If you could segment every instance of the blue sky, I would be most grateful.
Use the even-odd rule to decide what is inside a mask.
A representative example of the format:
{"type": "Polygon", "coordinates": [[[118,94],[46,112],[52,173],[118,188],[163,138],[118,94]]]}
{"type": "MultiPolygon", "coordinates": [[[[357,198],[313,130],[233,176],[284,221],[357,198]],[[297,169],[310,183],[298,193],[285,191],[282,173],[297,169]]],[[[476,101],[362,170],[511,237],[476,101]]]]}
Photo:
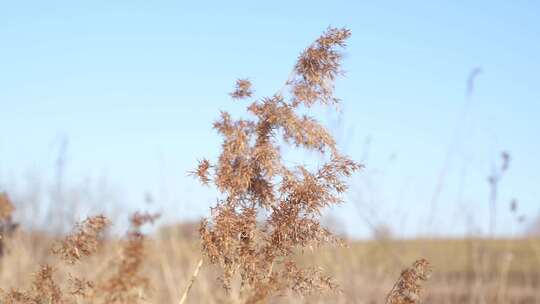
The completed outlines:
{"type": "MultiPolygon", "coordinates": [[[[344,59],[347,77],[338,81],[337,92],[343,103],[340,126],[336,127],[342,148],[354,159],[365,161],[366,169],[351,180],[352,190],[345,205],[330,211],[352,235],[364,236],[370,234],[365,222],[389,223],[399,235],[432,234],[462,235],[471,226],[485,232],[487,227],[488,174],[503,149],[513,155],[510,169],[500,184],[498,233],[511,234],[519,230],[506,211],[509,200],[516,198],[529,221],[540,212],[540,140],[540,83],[540,21],[538,17],[540,6],[536,1],[357,1],[256,2],[134,1],[8,1],[0,4],[0,188],[8,189],[15,179],[20,185],[30,172],[46,180],[51,179],[60,138],[69,139],[66,174],[71,183],[105,176],[118,192],[123,204],[133,209],[144,208],[142,196],[148,191],[157,199],[154,208],[164,212],[167,220],[205,215],[216,194],[196,184],[184,174],[202,157],[216,157],[220,142],[210,125],[222,109],[240,115],[245,104],[231,101],[227,95],[237,77],[250,77],[259,97],[271,94],[282,85],[299,53],[328,26],[347,26],[353,33],[344,59]],[[471,69],[482,67],[466,110],[466,81],[471,69]],[[443,186],[435,206],[430,203],[442,170],[443,186]]],[[[316,116],[327,122],[331,120],[323,111],[316,116]]]]}

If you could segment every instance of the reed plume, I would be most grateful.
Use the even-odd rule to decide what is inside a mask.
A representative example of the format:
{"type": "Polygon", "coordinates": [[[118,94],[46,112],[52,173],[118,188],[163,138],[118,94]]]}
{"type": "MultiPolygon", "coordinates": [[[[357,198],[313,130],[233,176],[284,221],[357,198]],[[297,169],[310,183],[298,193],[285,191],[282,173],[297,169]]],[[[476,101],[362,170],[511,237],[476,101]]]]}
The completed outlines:
{"type": "Polygon", "coordinates": [[[74,231],[60,242],[56,247],[52,249],[53,253],[61,257],[67,264],[74,264],[79,261],[83,257],[88,256],[96,252],[99,240],[99,236],[110,223],[106,217],[102,215],[98,215],[96,216],[90,217],[80,223],[76,224],[74,231]]]}
{"type": "Polygon", "coordinates": [[[426,259],[419,259],[413,263],[413,265],[403,271],[390,292],[387,297],[386,304],[412,304],[419,303],[420,297],[422,293],[422,282],[428,280],[431,275],[432,268],[426,259]]]}
{"type": "MultiPolygon", "coordinates": [[[[69,280],[72,289],[66,293],[60,288],[61,284],[57,283],[54,275],[58,267],[52,266],[44,263],[34,275],[31,286],[28,290],[11,289],[10,291],[4,291],[0,290],[0,303],[17,304],[36,304],[45,303],[54,304],[75,303],[74,297],[86,297],[90,294],[93,287],[93,283],[84,279],[71,276],[69,280]]],[[[72,233],[67,236],[50,250],[64,261],[67,265],[72,265],[78,262],[84,257],[93,254],[97,249],[98,238],[110,222],[103,215],[98,216],[90,217],[76,225],[72,233]]]]}
{"type": "MultiPolygon", "coordinates": [[[[302,269],[295,261],[295,255],[304,249],[336,240],[330,231],[320,225],[320,217],[323,209],[342,202],[341,194],[348,189],[343,179],[348,177],[361,166],[338,152],[335,141],[329,131],[314,118],[299,112],[315,105],[336,105],[339,101],[334,95],[334,79],[343,73],[340,69],[342,54],[339,50],[345,46],[351,32],[347,29],[330,28],[301,54],[292,73],[281,91],[272,96],[253,100],[246,108],[252,119],[233,119],[229,113],[223,112],[213,126],[223,138],[221,153],[216,163],[203,159],[192,173],[205,185],[213,184],[222,194],[211,211],[210,218],[203,220],[200,229],[203,254],[212,264],[220,265],[222,271],[221,280],[226,290],[231,290],[232,280],[238,273],[241,284],[241,294],[246,303],[259,303],[282,291],[290,290],[304,294],[337,286],[332,280],[314,268],[302,269]],[[305,165],[287,166],[282,157],[281,148],[285,145],[319,152],[327,162],[312,172],[305,165]]],[[[237,101],[252,98],[252,83],[246,79],[239,79],[231,96],[237,101]]]]}
{"type": "Polygon", "coordinates": [[[145,237],[140,228],[147,223],[152,223],[160,216],[156,214],[142,213],[136,212],[130,218],[130,229],[127,234],[127,240],[122,249],[122,255],[116,263],[116,272],[102,283],[100,287],[100,291],[103,303],[114,304],[118,304],[139,303],[145,301],[145,294],[149,288],[149,281],[141,272],[141,268],[145,257],[144,246],[145,237]]]}

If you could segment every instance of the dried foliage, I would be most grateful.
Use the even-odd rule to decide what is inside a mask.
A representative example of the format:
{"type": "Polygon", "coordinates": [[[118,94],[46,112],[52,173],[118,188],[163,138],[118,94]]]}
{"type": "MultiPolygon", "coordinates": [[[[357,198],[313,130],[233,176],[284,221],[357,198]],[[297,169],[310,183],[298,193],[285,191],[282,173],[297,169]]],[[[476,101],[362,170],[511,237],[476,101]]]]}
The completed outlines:
{"type": "Polygon", "coordinates": [[[431,267],[428,261],[424,259],[419,259],[411,267],[403,271],[401,275],[388,295],[387,298],[386,304],[414,304],[419,302],[422,291],[422,282],[428,280],[431,274],[431,267]]]}
{"type": "MultiPolygon", "coordinates": [[[[55,267],[46,264],[39,267],[41,268],[34,276],[31,289],[27,291],[23,291],[14,289],[8,292],[1,292],[0,297],[1,303],[37,304],[44,303],[56,304],[73,303],[75,302],[72,297],[81,298],[88,298],[93,291],[93,283],[85,279],[73,277],[68,273],[71,290],[66,293],[64,293],[54,279],[53,275],[56,270],[55,267]]],[[[79,261],[83,257],[95,253],[99,236],[110,222],[103,215],[99,215],[88,218],[80,223],[76,224],[73,232],[67,236],[54,248],[51,251],[61,258],[67,265],[72,265],[79,261]]]]}
{"type": "Polygon", "coordinates": [[[77,224],[73,232],[60,242],[56,248],[53,248],[53,252],[61,257],[66,263],[73,264],[79,261],[82,257],[91,255],[97,250],[98,244],[98,237],[109,224],[109,222],[106,217],[102,215],[99,215],[88,218],[82,222],[77,224]]]}
{"type": "Polygon", "coordinates": [[[6,193],[0,193],[0,257],[4,255],[5,248],[4,247],[4,239],[8,236],[12,235],[19,225],[12,220],[12,215],[15,210],[15,208],[13,204],[6,193]]]}
{"type": "Polygon", "coordinates": [[[297,105],[303,103],[308,106],[321,102],[326,104],[333,103],[337,103],[339,100],[333,96],[335,78],[341,73],[340,66],[342,55],[335,47],[345,47],[346,41],[351,35],[350,30],[346,29],[330,28],[326,32],[301,54],[296,64],[293,79],[289,80],[288,84],[292,86],[293,100],[293,105],[297,105]]]}
{"type": "Polygon", "coordinates": [[[141,267],[145,258],[144,249],[144,235],[141,231],[141,227],[147,223],[152,223],[160,216],[155,214],[142,213],[136,213],[131,216],[130,221],[131,227],[127,234],[127,240],[122,250],[122,255],[117,262],[117,271],[99,287],[103,297],[103,303],[123,304],[134,303],[144,302],[145,292],[149,287],[148,279],[141,273],[141,267]]]}
{"type": "Polygon", "coordinates": [[[8,292],[4,292],[0,293],[1,303],[14,304],[39,304],[43,303],[58,304],[64,303],[63,294],[58,285],[53,278],[54,269],[48,265],[42,265],[39,270],[34,276],[31,289],[28,291],[22,291],[13,289],[8,292]]]}
{"type": "Polygon", "coordinates": [[[0,221],[4,221],[10,218],[15,209],[11,201],[6,193],[0,193],[0,221]]]}
{"type": "Polygon", "coordinates": [[[191,175],[197,176],[204,185],[208,185],[211,180],[208,176],[210,167],[210,164],[208,160],[204,159],[200,161],[199,160],[199,164],[196,170],[192,172],[191,173],[190,171],[191,175]]]}
{"type": "Polygon", "coordinates": [[[252,83],[247,79],[238,79],[236,83],[236,87],[234,92],[230,93],[231,97],[235,99],[241,99],[251,97],[253,93],[251,89],[252,85],[252,83]]]}
{"type": "Polygon", "coordinates": [[[91,298],[94,296],[95,284],[91,281],[89,281],[83,278],[80,278],[74,277],[70,275],[69,281],[70,287],[69,294],[76,297],[83,298],[91,298]]]}
{"type": "Polygon", "coordinates": [[[52,267],[48,265],[43,265],[39,271],[35,276],[34,285],[35,292],[39,298],[46,298],[47,302],[53,304],[58,303],[62,303],[62,293],[59,286],[56,283],[53,278],[53,273],[54,271],[52,267]]]}
{"type": "MultiPolygon", "coordinates": [[[[67,272],[63,276],[68,278],[64,284],[57,284],[53,277],[56,268],[49,265],[43,265],[34,277],[30,290],[24,291],[13,289],[8,292],[0,290],[0,303],[37,304],[45,303],[54,304],[82,303],[82,298],[94,303],[114,303],[118,304],[137,303],[144,298],[144,294],[149,285],[147,278],[140,273],[142,264],[144,260],[144,236],[141,231],[141,227],[147,223],[153,223],[159,215],[135,213],[130,219],[131,227],[127,234],[127,239],[122,250],[122,256],[116,263],[117,268],[114,274],[101,283],[95,283],[84,278],[76,277],[67,272]],[[64,292],[59,286],[64,286],[64,292]]],[[[51,251],[61,258],[66,265],[71,266],[79,262],[84,257],[94,254],[97,249],[99,236],[109,224],[109,220],[101,215],[90,217],[75,226],[73,232],[57,244],[51,251]]]]}
{"type": "MultiPolygon", "coordinates": [[[[223,138],[222,151],[215,165],[204,159],[194,172],[204,185],[212,182],[223,195],[211,210],[211,218],[203,221],[200,230],[204,255],[214,264],[221,266],[223,273],[221,279],[225,288],[230,291],[233,277],[238,273],[241,281],[241,292],[247,303],[256,303],[284,290],[290,290],[305,294],[326,288],[335,288],[335,284],[319,271],[302,269],[294,262],[295,254],[300,250],[317,246],[324,242],[334,240],[332,234],[320,225],[320,214],[323,209],[341,202],[341,194],[348,188],[342,179],[349,176],[361,166],[338,153],[333,136],[312,117],[298,114],[300,106],[310,107],[318,103],[322,105],[335,104],[339,100],[333,96],[334,80],[341,72],[340,65],[341,54],[337,48],[344,47],[350,31],[345,29],[330,28],[300,55],[291,78],[285,83],[291,94],[288,98],[279,94],[253,101],[246,109],[255,117],[250,120],[233,120],[228,113],[222,111],[221,116],[213,125],[223,138]],[[288,167],[283,161],[280,150],[283,143],[319,152],[329,161],[313,172],[304,166],[288,167]]],[[[238,80],[235,92],[231,94],[234,98],[251,97],[251,84],[245,80],[238,80]]]]}

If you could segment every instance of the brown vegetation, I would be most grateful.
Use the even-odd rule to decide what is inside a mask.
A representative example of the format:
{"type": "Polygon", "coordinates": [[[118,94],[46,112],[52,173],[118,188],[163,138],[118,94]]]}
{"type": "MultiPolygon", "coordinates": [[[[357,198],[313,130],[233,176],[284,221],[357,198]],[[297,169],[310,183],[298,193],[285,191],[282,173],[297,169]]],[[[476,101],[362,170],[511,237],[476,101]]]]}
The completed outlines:
{"type": "MultiPolygon", "coordinates": [[[[337,103],[338,99],[333,96],[334,78],[340,74],[341,53],[337,49],[343,47],[350,33],[347,29],[330,28],[300,55],[291,77],[284,86],[290,90],[288,98],[280,93],[254,101],[246,108],[255,118],[233,120],[228,113],[222,111],[220,120],[214,122],[214,128],[224,137],[221,154],[215,165],[204,159],[194,172],[205,186],[212,182],[219,190],[224,195],[212,209],[212,218],[203,221],[200,231],[204,256],[213,264],[219,265],[223,272],[221,279],[226,290],[231,291],[234,276],[239,273],[240,283],[240,297],[247,303],[258,303],[286,290],[292,290],[303,294],[326,289],[336,289],[335,283],[318,269],[299,267],[295,260],[298,252],[334,240],[332,234],[319,223],[322,209],[341,202],[341,195],[347,188],[343,180],[361,166],[338,153],[333,136],[312,117],[298,114],[300,106],[311,107],[318,103],[324,105],[337,103]],[[328,162],[315,171],[309,171],[305,166],[287,167],[283,161],[280,146],[284,143],[316,151],[328,158],[328,162]]],[[[236,99],[252,97],[251,83],[244,79],[237,81],[235,91],[230,95],[236,99]]]]}

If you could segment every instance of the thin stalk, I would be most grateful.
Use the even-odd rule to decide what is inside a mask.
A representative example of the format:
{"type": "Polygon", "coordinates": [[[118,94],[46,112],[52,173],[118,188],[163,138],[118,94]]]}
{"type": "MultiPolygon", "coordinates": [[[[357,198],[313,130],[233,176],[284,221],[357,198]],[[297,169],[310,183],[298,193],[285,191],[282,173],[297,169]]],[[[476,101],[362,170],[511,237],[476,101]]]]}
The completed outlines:
{"type": "Polygon", "coordinates": [[[203,258],[201,257],[195,270],[193,273],[191,278],[187,285],[185,290],[179,302],[179,304],[184,304],[187,298],[187,296],[195,281],[203,264],[203,258]]]}

